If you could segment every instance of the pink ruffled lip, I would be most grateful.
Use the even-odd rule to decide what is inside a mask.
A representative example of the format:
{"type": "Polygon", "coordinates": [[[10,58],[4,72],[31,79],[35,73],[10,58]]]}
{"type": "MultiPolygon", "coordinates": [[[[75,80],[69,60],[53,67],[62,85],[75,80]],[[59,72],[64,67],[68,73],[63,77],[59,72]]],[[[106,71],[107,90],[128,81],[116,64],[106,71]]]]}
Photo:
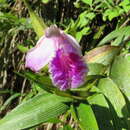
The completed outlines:
{"type": "Polygon", "coordinates": [[[76,40],[71,36],[67,34],[66,34],[55,26],[51,26],[50,28],[47,28],[45,35],[38,41],[36,46],[29,51],[26,56],[26,58],[25,67],[29,68],[33,71],[36,72],[40,71],[43,67],[49,63],[49,69],[51,77],[52,80],[54,85],[56,86],[61,90],[66,90],[70,88],[74,88],[78,87],[84,83],[87,72],[88,71],[87,66],[83,60],[80,47],[76,40]]]}
{"type": "Polygon", "coordinates": [[[66,90],[72,88],[76,88],[80,86],[85,82],[85,78],[88,70],[86,65],[83,60],[82,57],[74,53],[70,53],[66,54],[63,49],[59,49],[58,51],[57,49],[56,55],[50,63],[49,70],[51,74],[51,77],[54,85],[59,87],[60,90],[66,90]]]}

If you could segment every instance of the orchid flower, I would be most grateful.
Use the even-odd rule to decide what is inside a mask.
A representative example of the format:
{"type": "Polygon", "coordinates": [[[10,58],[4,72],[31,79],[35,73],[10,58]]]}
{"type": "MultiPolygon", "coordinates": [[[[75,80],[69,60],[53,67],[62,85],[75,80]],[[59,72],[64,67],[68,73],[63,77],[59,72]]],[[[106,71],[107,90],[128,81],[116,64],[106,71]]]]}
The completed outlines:
{"type": "Polygon", "coordinates": [[[40,39],[37,43],[35,47],[30,50],[29,51],[26,56],[26,61],[25,66],[26,68],[30,68],[32,71],[37,72],[41,70],[45,65],[49,64],[49,70],[52,81],[54,85],[55,86],[56,86],[61,90],[66,90],[72,88],[76,88],[82,85],[85,81],[88,70],[87,66],[83,59],[80,46],[79,45],[75,39],[71,36],[65,33],[61,30],[55,25],[53,25],[48,28],[47,28],[45,32],[45,36],[42,36],[40,39]]]}

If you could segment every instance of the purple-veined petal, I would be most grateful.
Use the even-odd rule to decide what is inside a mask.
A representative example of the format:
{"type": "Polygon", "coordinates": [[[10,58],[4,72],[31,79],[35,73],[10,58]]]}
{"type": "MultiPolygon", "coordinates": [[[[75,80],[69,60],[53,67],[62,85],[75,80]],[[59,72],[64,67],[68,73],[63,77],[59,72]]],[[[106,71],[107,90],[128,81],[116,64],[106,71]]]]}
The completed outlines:
{"type": "Polygon", "coordinates": [[[63,49],[59,49],[58,51],[57,49],[56,55],[52,60],[50,63],[49,69],[53,83],[54,85],[59,87],[60,90],[66,90],[70,88],[76,88],[83,84],[85,82],[85,78],[88,70],[86,65],[83,60],[81,56],[77,54],[72,52],[73,53],[67,53],[69,54],[64,53],[64,51],[63,49]]]}
{"type": "Polygon", "coordinates": [[[43,36],[37,43],[37,45],[28,52],[26,56],[26,61],[25,66],[26,68],[30,68],[31,70],[36,72],[40,70],[42,68],[47,64],[49,63],[49,62],[52,58],[53,56],[54,58],[55,50],[56,48],[53,40],[49,38],[47,38],[43,36]]]}

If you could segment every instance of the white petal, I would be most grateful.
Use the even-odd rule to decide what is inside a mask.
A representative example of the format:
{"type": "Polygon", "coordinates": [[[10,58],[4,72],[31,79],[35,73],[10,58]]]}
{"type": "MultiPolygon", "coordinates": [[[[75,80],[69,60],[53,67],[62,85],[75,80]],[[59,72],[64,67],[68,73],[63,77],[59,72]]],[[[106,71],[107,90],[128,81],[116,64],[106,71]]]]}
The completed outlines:
{"type": "Polygon", "coordinates": [[[55,45],[53,40],[45,37],[44,36],[36,43],[38,44],[27,53],[25,67],[29,68],[34,71],[38,71],[46,65],[47,65],[52,58],[55,54],[55,45]]]}

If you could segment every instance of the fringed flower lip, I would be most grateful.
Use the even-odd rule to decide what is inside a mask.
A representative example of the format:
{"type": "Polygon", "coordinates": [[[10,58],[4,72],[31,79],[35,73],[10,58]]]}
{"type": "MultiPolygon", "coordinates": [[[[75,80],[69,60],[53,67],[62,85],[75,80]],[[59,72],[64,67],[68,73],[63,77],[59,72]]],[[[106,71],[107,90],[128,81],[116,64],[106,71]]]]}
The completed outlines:
{"type": "Polygon", "coordinates": [[[72,36],[65,33],[61,30],[55,25],[53,25],[48,28],[47,28],[45,32],[45,36],[42,36],[34,48],[30,49],[26,56],[26,61],[25,66],[26,68],[30,68],[32,71],[36,72],[40,71],[43,67],[49,63],[49,70],[50,74],[53,84],[61,90],[66,90],[72,88],[76,88],[82,85],[85,81],[88,70],[88,68],[86,64],[83,59],[81,52],[81,49],[79,45],[75,39],[72,36]]]}

